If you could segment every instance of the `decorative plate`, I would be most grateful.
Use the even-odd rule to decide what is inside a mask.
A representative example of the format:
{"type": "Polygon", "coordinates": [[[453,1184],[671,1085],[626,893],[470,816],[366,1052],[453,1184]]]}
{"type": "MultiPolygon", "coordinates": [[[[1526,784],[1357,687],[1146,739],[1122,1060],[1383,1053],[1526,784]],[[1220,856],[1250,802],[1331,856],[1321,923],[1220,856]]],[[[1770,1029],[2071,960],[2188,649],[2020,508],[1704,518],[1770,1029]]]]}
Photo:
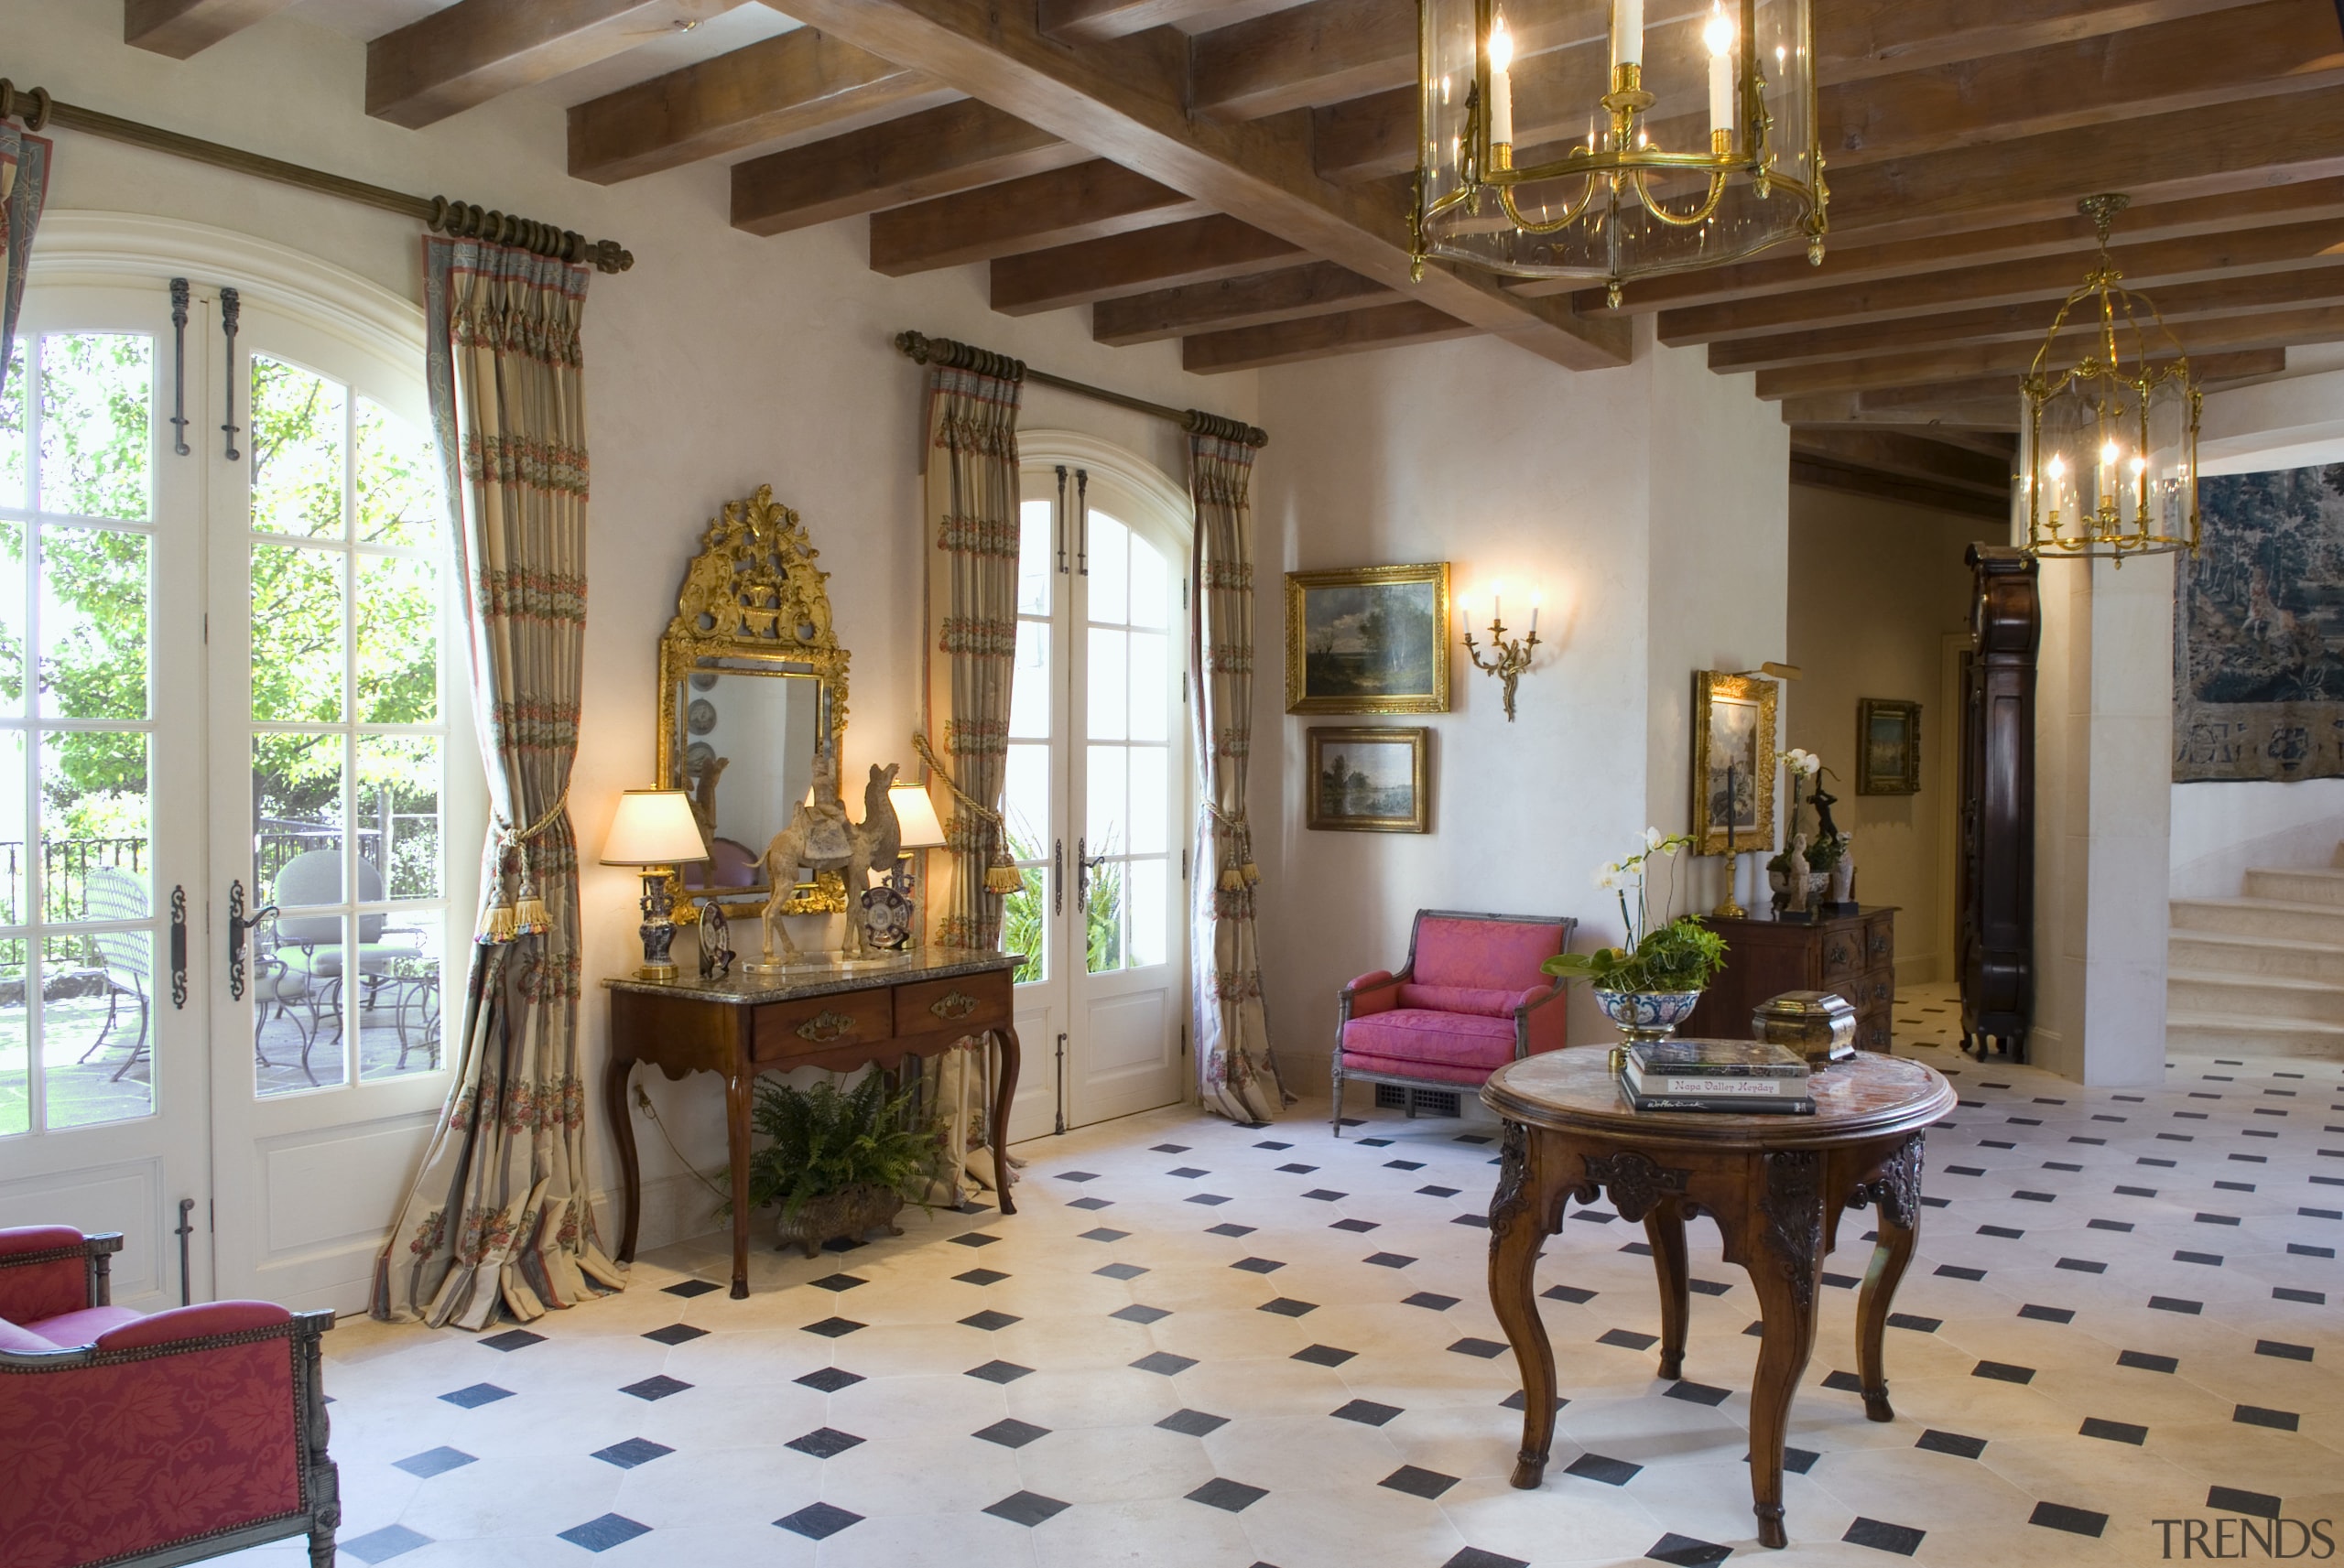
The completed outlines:
{"type": "Polygon", "coordinates": [[[693,735],[704,735],[715,728],[718,716],[714,705],[704,697],[691,701],[687,713],[688,732],[693,735]]]}

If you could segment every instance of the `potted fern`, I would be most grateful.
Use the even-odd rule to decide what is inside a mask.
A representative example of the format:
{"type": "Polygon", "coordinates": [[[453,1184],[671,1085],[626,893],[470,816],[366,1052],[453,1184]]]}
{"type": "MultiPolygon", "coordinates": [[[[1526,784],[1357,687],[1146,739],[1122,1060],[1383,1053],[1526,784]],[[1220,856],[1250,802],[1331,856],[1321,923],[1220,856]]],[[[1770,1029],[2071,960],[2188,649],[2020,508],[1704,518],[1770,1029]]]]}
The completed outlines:
{"type": "Polygon", "coordinates": [[[894,1092],[884,1076],[873,1069],[845,1092],[827,1081],[804,1089],[765,1076],[757,1080],[752,1124],[767,1141],[749,1160],[749,1201],[759,1208],[778,1206],[777,1242],[781,1247],[798,1246],[809,1260],[829,1239],[860,1238],[874,1227],[902,1234],[893,1220],[906,1201],[919,1202],[939,1160],[939,1127],[934,1119],[915,1119],[916,1084],[894,1092]]]}
{"type": "Polygon", "coordinates": [[[1646,828],[1643,848],[1624,860],[1601,868],[1593,876],[1598,888],[1616,892],[1626,930],[1625,946],[1582,954],[1565,953],[1544,962],[1543,970],[1569,981],[1589,980],[1599,1007],[1628,1042],[1666,1038],[1691,1014],[1708,983],[1723,965],[1726,946],[1722,938],[1688,914],[1652,924],[1645,888],[1651,864],[1692,844],[1688,835],[1663,836],[1657,828],[1646,828]]]}

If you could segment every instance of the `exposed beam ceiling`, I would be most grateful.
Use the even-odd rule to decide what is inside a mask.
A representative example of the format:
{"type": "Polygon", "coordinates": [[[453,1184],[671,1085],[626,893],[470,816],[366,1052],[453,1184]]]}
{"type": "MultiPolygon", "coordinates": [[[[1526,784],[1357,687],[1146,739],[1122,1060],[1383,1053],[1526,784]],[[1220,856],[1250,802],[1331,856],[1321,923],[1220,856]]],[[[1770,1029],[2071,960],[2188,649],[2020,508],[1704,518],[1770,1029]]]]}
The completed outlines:
{"type": "Polygon", "coordinates": [[[766,235],[1016,180],[1087,161],[1089,153],[986,104],[966,100],[814,144],[743,161],[732,170],[731,222],[737,228],[766,235]]]}
{"type": "Polygon", "coordinates": [[[1190,336],[1183,341],[1183,368],[1202,373],[1264,368],[1332,355],[1476,335],[1476,329],[1416,302],[1405,303],[1190,336]]]}
{"type": "Polygon", "coordinates": [[[411,128],[425,126],[506,92],[566,74],[734,7],[743,0],[471,0],[457,3],[373,40],[367,46],[366,113],[411,128]]]}
{"type": "Polygon", "coordinates": [[[1348,311],[1365,306],[1397,302],[1397,296],[1384,286],[1331,264],[1320,262],[1246,277],[1195,284],[1100,301],[1093,308],[1093,336],[1098,341],[1125,345],[1348,311]]]}
{"type": "Polygon", "coordinates": [[[1195,215],[1203,205],[1176,189],[1103,159],[1093,160],[1007,182],[1001,188],[933,199],[874,215],[871,224],[870,254],[873,270],[895,276],[1123,233],[1195,215]]]}
{"type": "Polygon", "coordinates": [[[888,114],[907,114],[959,96],[935,82],[812,28],[801,27],[570,108],[569,113],[569,171],[573,177],[607,184],[840,125],[852,118],[888,114]]]}
{"type": "Polygon", "coordinates": [[[998,259],[991,265],[991,306],[1007,315],[1026,315],[1152,289],[1231,278],[1295,264],[1305,255],[1297,246],[1224,215],[1215,215],[998,259]]]}
{"type": "Polygon", "coordinates": [[[1037,0],[1040,29],[1051,37],[1068,39],[1101,39],[1112,38],[1206,16],[1221,7],[1224,0],[1037,0]]]}

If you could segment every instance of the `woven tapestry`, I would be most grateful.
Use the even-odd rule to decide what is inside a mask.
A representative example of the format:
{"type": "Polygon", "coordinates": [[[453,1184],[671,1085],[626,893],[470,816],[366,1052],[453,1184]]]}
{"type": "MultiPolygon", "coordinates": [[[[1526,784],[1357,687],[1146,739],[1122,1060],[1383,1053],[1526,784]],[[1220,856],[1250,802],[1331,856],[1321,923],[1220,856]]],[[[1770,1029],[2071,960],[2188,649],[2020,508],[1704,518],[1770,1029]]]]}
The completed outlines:
{"type": "Polygon", "coordinates": [[[2202,479],[2199,486],[2203,525],[2199,554],[2176,557],[2175,781],[2291,780],[2344,775],[2344,465],[2202,479]]]}

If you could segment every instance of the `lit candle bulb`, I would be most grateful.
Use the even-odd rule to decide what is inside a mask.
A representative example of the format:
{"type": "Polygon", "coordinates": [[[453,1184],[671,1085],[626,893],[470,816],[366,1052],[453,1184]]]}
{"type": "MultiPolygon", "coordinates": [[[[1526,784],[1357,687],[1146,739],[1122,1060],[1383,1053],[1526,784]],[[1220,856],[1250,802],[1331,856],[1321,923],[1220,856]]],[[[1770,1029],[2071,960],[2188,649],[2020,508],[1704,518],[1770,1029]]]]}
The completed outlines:
{"type": "Polygon", "coordinates": [[[2045,470],[2049,494],[2050,518],[2053,528],[2057,527],[2062,496],[2062,481],[2066,470],[2063,456],[2054,453],[2046,463],[2045,470]]]}
{"type": "Polygon", "coordinates": [[[1493,21],[1487,44],[1490,70],[1490,139],[1492,144],[1511,146],[1514,140],[1511,89],[1509,70],[1514,53],[1514,42],[1501,12],[1493,21]]]}
{"type": "Polygon", "coordinates": [[[1720,0],[1704,27],[1703,38],[1709,51],[1709,120],[1713,145],[1720,132],[1724,134],[1729,146],[1734,124],[1733,99],[1733,59],[1735,30],[1720,0]]]}
{"type": "Polygon", "coordinates": [[[1491,584],[1492,604],[1492,619],[1493,627],[1502,623],[1502,582],[1494,581],[1491,584]]]}
{"type": "Polygon", "coordinates": [[[1540,607],[1543,596],[1535,592],[1532,602],[1533,606],[1529,631],[1531,635],[1535,638],[1536,632],[1540,607]]]}
{"type": "Polygon", "coordinates": [[[1614,66],[1641,63],[1644,28],[1644,0],[1614,0],[1612,10],[1612,56],[1614,66]]]}

